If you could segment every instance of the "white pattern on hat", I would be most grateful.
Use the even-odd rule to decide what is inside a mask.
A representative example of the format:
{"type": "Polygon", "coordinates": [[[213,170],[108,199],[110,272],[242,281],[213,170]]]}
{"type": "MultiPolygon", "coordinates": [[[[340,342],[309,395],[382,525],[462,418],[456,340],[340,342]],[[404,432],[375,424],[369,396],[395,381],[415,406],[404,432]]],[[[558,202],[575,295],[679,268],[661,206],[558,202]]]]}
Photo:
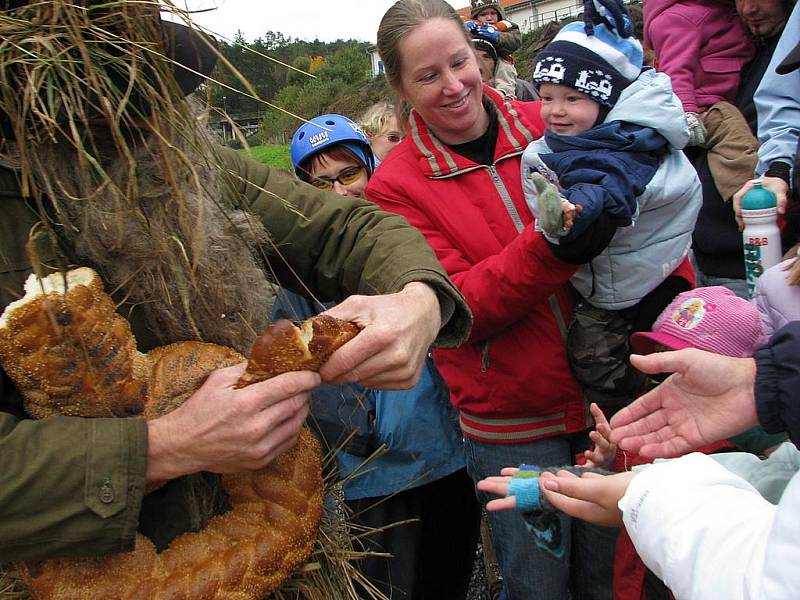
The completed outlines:
{"type": "MultiPolygon", "coordinates": [[[[632,38],[620,38],[614,34],[612,44],[612,37],[605,28],[595,27],[595,35],[589,36],[581,29],[584,25],[580,24],[581,30],[566,27],[556,35],[553,41],[566,41],[574,43],[583,47],[598,55],[627,79],[631,81],[637,79],[642,67],[641,57],[637,64],[629,59],[628,55],[619,49],[620,44],[624,43],[630,46],[638,46],[640,56],[642,55],[640,43],[632,38]]],[[[630,53],[630,48],[625,49],[630,53]]]]}

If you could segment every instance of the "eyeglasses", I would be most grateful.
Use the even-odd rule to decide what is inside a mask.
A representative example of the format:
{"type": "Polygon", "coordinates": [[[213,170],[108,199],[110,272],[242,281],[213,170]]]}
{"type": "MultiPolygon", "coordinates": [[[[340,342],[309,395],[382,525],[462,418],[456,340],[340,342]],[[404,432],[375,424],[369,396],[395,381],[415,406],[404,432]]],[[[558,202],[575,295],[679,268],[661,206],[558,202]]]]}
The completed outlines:
{"type": "Polygon", "coordinates": [[[327,191],[332,191],[336,182],[345,186],[353,184],[363,176],[365,170],[363,166],[352,166],[344,169],[339,173],[337,177],[331,179],[326,177],[312,178],[309,183],[320,190],[327,191]]]}

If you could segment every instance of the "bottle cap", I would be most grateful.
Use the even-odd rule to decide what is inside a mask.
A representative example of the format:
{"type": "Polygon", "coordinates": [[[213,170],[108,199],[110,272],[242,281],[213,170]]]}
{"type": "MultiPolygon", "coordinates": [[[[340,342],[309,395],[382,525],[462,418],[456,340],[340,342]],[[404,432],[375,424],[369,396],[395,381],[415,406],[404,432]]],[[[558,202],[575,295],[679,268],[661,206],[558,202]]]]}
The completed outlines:
{"type": "Polygon", "coordinates": [[[777,199],[775,194],[769,190],[764,188],[760,181],[754,181],[752,189],[745,194],[742,200],[742,210],[757,210],[775,208],[777,204],[777,199]]]}

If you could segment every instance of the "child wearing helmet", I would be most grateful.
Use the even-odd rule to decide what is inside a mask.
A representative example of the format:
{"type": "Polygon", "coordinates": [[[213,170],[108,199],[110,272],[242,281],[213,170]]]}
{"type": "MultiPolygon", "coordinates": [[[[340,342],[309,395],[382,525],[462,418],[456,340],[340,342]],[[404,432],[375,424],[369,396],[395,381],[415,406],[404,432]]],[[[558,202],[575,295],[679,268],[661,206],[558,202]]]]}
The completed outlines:
{"type": "MultiPolygon", "coordinates": [[[[418,383],[408,391],[375,391],[356,384],[324,384],[313,390],[309,423],[327,450],[335,452],[337,471],[343,483],[344,500],[357,523],[372,532],[359,537],[366,550],[374,553],[359,560],[359,571],[386,597],[418,598],[464,598],[469,584],[477,541],[480,511],[471,480],[466,471],[462,442],[446,384],[428,357],[418,383]]],[[[331,190],[340,195],[361,197],[375,166],[373,153],[362,129],[350,119],[338,114],[325,114],[304,123],[294,134],[289,152],[297,176],[320,189],[331,190]]],[[[280,288],[272,313],[272,319],[301,320],[332,308],[332,304],[324,304],[280,288]]],[[[367,588],[358,590],[362,598],[375,597],[367,588]]]]}
{"type": "Polygon", "coordinates": [[[297,129],[292,138],[290,149],[291,160],[296,174],[301,179],[322,190],[331,191],[343,196],[362,197],[368,181],[375,169],[375,159],[367,138],[362,129],[354,122],[348,118],[337,114],[325,114],[312,119],[297,129]]]}

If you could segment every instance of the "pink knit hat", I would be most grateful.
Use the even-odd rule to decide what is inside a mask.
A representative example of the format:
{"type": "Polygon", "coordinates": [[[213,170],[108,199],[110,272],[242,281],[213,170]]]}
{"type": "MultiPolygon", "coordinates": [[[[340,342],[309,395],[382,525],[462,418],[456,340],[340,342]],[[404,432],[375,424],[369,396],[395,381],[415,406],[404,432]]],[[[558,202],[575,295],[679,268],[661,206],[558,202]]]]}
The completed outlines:
{"type": "Polygon", "coordinates": [[[652,332],[639,332],[631,335],[631,344],[634,351],[640,355],[656,351],[656,343],[671,349],[695,348],[733,357],[751,357],[756,348],[764,342],[763,327],[757,307],[752,303],[735,295],[730,289],[720,286],[698,288],[679,294],[658,317],[652,327],[652,332]]]}

